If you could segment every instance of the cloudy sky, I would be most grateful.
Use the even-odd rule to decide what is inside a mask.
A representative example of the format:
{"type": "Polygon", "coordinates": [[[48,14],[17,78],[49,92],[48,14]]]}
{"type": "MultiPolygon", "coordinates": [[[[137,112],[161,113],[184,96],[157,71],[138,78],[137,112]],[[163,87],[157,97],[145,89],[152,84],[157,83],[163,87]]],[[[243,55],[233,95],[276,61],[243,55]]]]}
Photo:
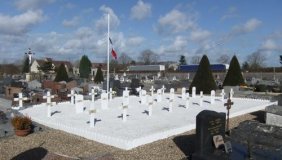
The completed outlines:
{"type": "Polygon", "coordinates": [[[106,59],[107,47],[107,14],[110,13],[110,35],[118,54],[125,53],[136,60],[143,50],[150,49],[160,55],[160,60],[167,60],[178,61],[181,54],[185,55],[188,62],[192,56],[207,54],[212,64],[221,54],[236,55],[241,63],[246,60],[247,56],[255,52],[260,52],[266,55],[266,62],[268,66],[280,66],[278,57],[282,54],[282,0],[241,0],[233,1],[219,0],[215,1],[207,0],[188,1],[182,0],[156,0],[152,1],[146,0],[63,0],[0,0],[0,48],[1,62],[12,62],[22,58],[30,47],[35,54],[35,58],[53,57],[55,59],[75,61],[85,54],[94,62],[102,62],[106,59]]]}

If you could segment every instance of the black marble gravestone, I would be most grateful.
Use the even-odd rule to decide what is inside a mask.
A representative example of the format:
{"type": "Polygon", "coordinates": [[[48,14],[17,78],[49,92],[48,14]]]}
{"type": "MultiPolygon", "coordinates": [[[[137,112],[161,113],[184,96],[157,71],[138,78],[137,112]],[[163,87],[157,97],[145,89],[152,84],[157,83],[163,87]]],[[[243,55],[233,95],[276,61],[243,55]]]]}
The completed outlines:
{"type": "MultiPolygon", "coordinates": [[[[215,155],[214,153],[216,150],[216,148],[213,141],[213,136],[220,135],[225,139],[225,132],[226,114],[224,113],[220,113],[213,111],[208,110],[204,110],[197,115],[196,120],[196,137],[195,150],[195,154],[193,154],[193,159],[213,159],[211,158],[215,155]]],[[[217,157],[213,158],[216,159],[216,158],[217,157]]]]}

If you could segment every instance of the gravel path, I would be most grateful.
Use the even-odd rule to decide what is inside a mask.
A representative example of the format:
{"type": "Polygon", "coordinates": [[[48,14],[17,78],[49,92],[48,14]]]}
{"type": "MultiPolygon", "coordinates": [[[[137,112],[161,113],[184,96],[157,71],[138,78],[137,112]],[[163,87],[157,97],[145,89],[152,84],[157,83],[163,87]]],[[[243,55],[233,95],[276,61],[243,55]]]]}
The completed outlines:
{"type": "MultiPolygon", "coordinates": [[[[110,160],[110,159],[121,160],[127,159],[132,160],[142,159],[147,160],[177,160],[186,158],[187,151],[190,145],[186,143],[185,138],[180,137],[194,138],[195,130],[189,131],[182,134],[141,146],[131,150],[127,151],[106,145],[60,131],[44,127],[42,131],[31,134],[26,137],[21,137],[13,136],[2,138],[0,140],[0,160],[17,159],[21,159],[15,157],[22,153],[32,149],[37,151],[37,152],[42,158],[50,160],[53,159],[63,159],[61,160],[70,159],[97,159],[110,160]],[[62,155],[57,157],[53,155],[62,155]]],[[[262,122],[264,118],[264,111],[260,111],[254,113],[242,115],[231,119],[230,124],[232,128],[236,127],[240,122],[253,119],[262,122]]]]}

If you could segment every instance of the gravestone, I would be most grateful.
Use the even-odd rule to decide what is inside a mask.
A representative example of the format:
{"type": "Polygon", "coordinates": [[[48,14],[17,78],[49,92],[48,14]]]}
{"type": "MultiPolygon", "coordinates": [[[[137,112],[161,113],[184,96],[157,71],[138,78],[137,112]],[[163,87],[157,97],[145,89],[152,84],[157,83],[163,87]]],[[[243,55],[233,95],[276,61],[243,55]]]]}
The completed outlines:
{"type": "Polygon", "coordinates": [[[123,91],[123,104],[127,106],[129,106],[129,92],[126,87],[126,90],[123,91]]]}
{"type": "Polygon", "coordinates": [[[141,104],[146,104],[147,102],[147,95],[146,90],[142,90],[141,93],[141,104]]]}
{"type": "Polygon", "coordinates": [[[274,105],[266,107],[265,112],[266,110],[266,124],[271,125],[282,127],[282,106],[274,105]]]}
{"type": "Polygon", "coordinates": [[[71,97],[71,99],[70,103],[72,104],[76,103],[74,102],[75,92],[72,88],[71,93],[71,94],[66,95],[69,97],[71,97]]]}
{"type": "Polygon", "coordinates": [[[175,92],[174,88],[171,88],[170,91],[170,99],[174,100],[174,92],[175,92]]]}
{"type": "Polygon", "coordinates": [[[220,94],[221,96],[221,101],[224,102],[225,93],[223,88],[220,94]]]}
{"type": "Polygon", "coordinates": [[[186,96],[185,108],[188,109],[189,108],[190,100],[189,91],[186,96]]]}
{"type": "Polygon", "coordinates": [[[106,93],[102,93],[101,96],[101,109],[106,110],[104,109],[108,109],[108,94],[106,93]]]}
{"type": "Polygon", "coordinates": [[[162,91],[163,90],[159,89],[157,91],[157,102],[161,102],[162,100],[162,91]]]}
{"type": "Polygon", "coordinates": [[[141,83],[140,85],[140,80],[138,79],[132,79],[131,82],[130,86],[131,90],[131,93],[134,95],[138,95],[138,93],[136,89],[139,87],[140,87],[141,83]]]}
{"type": "Polygon", "coordinates": [[[21,109],[19,108],[23,107],[23,102],[24,100],[28,100],[28,98],[27,97],[23,97],[23,94],[22,93],[18,93],[18,98],[14,98],[14,101],[18,101],[19,102],[19,106],[17,107],[12,108],[15,109],[21,109]]]}
{"type": "Polygon", "coordinates": [[[84,104],[83,99],[84,101],[83,95],[79,94],[76,94],[75,97],[75,105],[76,113],[83,113],[84,109],[84,104]]]}
{"type": "Polygon", "coordinates": [[[161,89],[162,89],[162,93],[164,96],[165,89],[166,89],[164,85],[163,85],[161,89]]]}
{"type": "Polygon", "coordinates": [[[110,88],[109,91],[109,96],[110,102],[112,100],[113,92],[112,88],[110,88]]]}
{"type": "Polygon", "coordinates": [[[140,99],[142,94],[142,90],[141,86],[137,88],[136,89],[137,93],[138,91],[139,97],[140,99]]]}
{"type": "Polygon", "coordinates": [[[182,100],[185,100],[186,98],[186,88],[184,86],[182,89],[182,100]]]}
{"type": "Polygon", "coordinates": [[[196,87],[192,87],[192,98],[195,98],[196,96],[196,87]]]}
{"type": "Polygon", "coordinates": [[[90,117],[90,127],[93,128],[94,128],[95,124],[95,119],[96,109],[92,107],[91,108],[89,111],[90,117]]]}
{"type": "Polygon", "coordinates": [[[46,96],[43,96],[43,99],[46,99],[47,103],[46,102],[47,108],[47,117],[51,117],[52,111],[51,110],[51,106],[53,106],[52,102],[51,101],[52,98],[54,98],[54,95],[51,95],[49,91],[48,91],[46,96]]]}
{"type": "Polygon", "coordinates": [[[234,92],[232,87],[230,90],[230,99],[232,99],[234,95],[234,92]]]}
{"type": "Polygon", "coordinates": [[[200,91],[200,101],[199,105],[202,106],[203,104],[203,91],[200,91]]]}
{"type": "Polygon", "coordinates": [[[213,104],[214,104],[215,100],[215,92],[216,91],[212,90],[211,93],[210,97],[211,95],[210,99],[211,97],[210,103],[213,104]]]}
{"type": "Polygon", "coordinates": [[[195,150],[195,154],[193,154],[193,159],[209,159],[209,154],[213,154],[216,149],[216,148],[213,141],[213,137],[219,135],[221,135],[224,140],[225,136],[225,132],[226,114],[224,113],[219,113],[214,111],[206,110],[202,110],[196,117],[196,137],[195,150]]]}
{"type": "Polygon", "coordinates": [[[155,89],[153,85],[150,90],[151,92],[151,96],[153,96],[155,89]]]}

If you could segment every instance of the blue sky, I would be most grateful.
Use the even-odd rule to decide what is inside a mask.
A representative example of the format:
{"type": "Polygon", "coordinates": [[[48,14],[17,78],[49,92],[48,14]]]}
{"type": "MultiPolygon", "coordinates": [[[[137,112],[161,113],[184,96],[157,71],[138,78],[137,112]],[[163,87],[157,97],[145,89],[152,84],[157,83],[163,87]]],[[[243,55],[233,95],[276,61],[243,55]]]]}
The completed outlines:
{"type": "Polygon", "coordinates": [[[205,0],[190,1],[180,0],[155,0],[151,1],[145,0],[56,0],[22,0],[12,1],[0,0],[0,52],[3,62],[14,62],[23,58],[29,47],[35,54],[35,58],[53,57],[54,59],[76,61],[85,53],[94,62],[102,62],[106,60],[107,44],[107,12],[111,18],[111,24],[110,35],[118,55],[124,53],[137,60],[141,52],[149,48],[160,56],[160,61],[178,61],[180,55],[185,55],[189,64],[193,56],[207,55],[212,63],[216,63],[218,58],[222,55],[232,56],[236,54],[241,63],[247,60],[248,55],[258,51],[266,57],[265,64],[269,66],[280,66],[278,57],[282,54],[282,0],[239,0],[233,1],[219,0],[215,1],[205,0]]]}

